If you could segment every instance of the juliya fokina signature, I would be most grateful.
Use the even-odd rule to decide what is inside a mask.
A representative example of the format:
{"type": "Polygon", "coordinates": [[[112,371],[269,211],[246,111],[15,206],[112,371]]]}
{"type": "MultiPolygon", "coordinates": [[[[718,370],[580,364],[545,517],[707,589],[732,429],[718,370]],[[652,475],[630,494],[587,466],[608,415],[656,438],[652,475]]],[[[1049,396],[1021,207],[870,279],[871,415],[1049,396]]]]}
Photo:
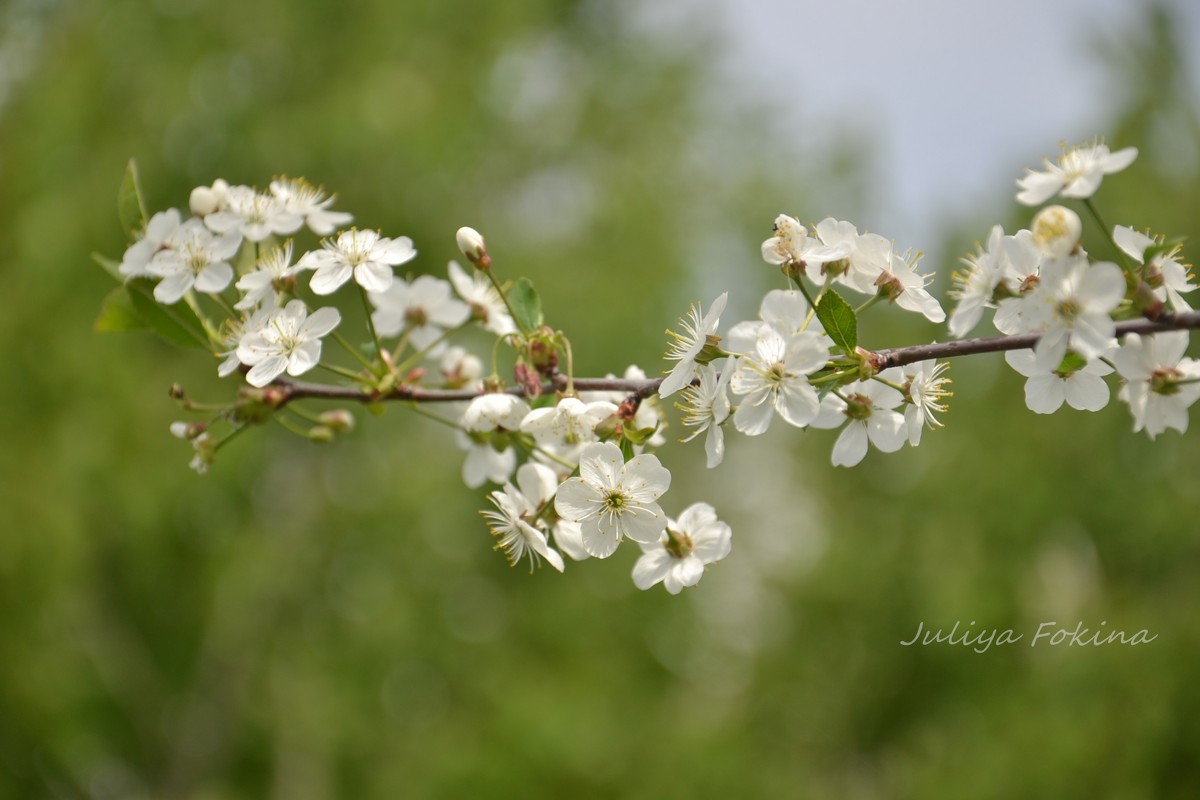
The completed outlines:
{"type": "MultiPolygon", "coordinates": [[[[1087,628],[1081,620],[1073,628],[1052,620],[1040,623],[1027,642],[1030,647],[1047,646],[1091,647],[1115,644],[1134,646],[1154,641],[1158,636],[1145,629],[1129,632],[1119,629],[1109,628],[1106,620],[1102,620],[1097,628],[1087,628]]],[[[971,648],[975,653],[984,653],[993,646],[1002,646],[1021,643],[1027,636],[1012,629],[986,628],[975,629],[976,622],[973,620],[965,626],[958,620],[948,632],[944,628],[932,629],[918,621],[917,631],[910,638],[899,641],[902,646],[945,644],[971,648]]]]}

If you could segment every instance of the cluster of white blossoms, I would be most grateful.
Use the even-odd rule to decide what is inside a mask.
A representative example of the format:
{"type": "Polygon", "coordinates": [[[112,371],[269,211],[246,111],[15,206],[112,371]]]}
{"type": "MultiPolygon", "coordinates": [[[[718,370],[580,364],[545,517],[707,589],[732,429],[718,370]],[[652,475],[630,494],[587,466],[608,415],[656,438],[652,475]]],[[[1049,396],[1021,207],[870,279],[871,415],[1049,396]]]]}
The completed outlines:
{"type": "MultiPolygon", "coordinates": [[[[920,445],[925,428],[939,428],[949,392],[948,356],[997,351],[1026,379],[1025,402],[1036,413],[1052,413],[1064,405],[1095,412],[1109,403],[1112,376],[1139,432],[1186,431],[1189,406],[1200,398],[1200,362],[1187,357],[1188,328],[1200,326],[1185,297],[1194,287],[1177,245],[1126,226],[1103,230],[1117,261],[1093,260],[1083,246],[1080,214],[1060,204],[1039,209],[1028,228],[1009,235],[998,226],[954,278],[948,334],[960,340],[990,316],[1001,337],[873,350],[859,342],[859,318],[868,308],[894,305],[939,325],[948,319],[917,265],[920,254],[898,252],[891,240],[829,217],[810,227],[779,214],[760,254],[787,282],[762,296],[756,318],[721,327],[730,296],[723,292],[706,308],[694,304],[670,338],[662,378],[631,365],[621,377],[581,378],[574,375],[572,345],[563,332],[545,325],[539,296],[528,279],[501,280],[479,232],[461,227],[455,240],[469,267],[449,260],[445,276],[396,272],[418,256],[411,238],[351,227],[351,215],[330,209],[335,198],[302,179],[273,180],[265,192],[219,181],[191,192],[188,217],[176,209],[146,215],[132,166],[122,193],[121,210],[134,239],[120,263],[106,265],[124,284],[106,300],[99,329],[150,328],[176,343],[201,345],[219,359],[218,374],[245,380],[235,399],[204,421],[173,424],[171,433],[193,444],[192,468],[206,472],[221,446],[247,426],[273,420],[317,442],[353,429],[353,417],[344,408],[308,411],[301,402],[359,402],[377,409],[394,399],[451,427],[463,457],[461,478],[469,488],[488,487],[487,525],[508,562],[565,569],[567,560],[611,557],[626,538],[641,548],[631,578],[642,589],[661,583],[673,594],[699,582],[706,569],[730,553],[731,531],[707,502],[689,503],[673,517],[663,504],[672,476],[654,452],[666,442],[667,399],[674,397],[688,442],[703,436],[706,465],[717,468],[725,456],[727,430],[753,437],[782,426],[839,430],[832,444],[832,465],[854,467],[874,448],[886,453],[920,445]],[[337,297],[345,290],[358,295],[365,331],[344,337],[337,297]],[[453,337],[470,327],[485,334],[485,347],[474,353],[453,337]],[[331,383],[296,380],[320,367],[331,383]],[[291,236],[312,233],[312,247],[302,251],[291,236]]],[[[1093,143],[1072,149],[1019,180],[1019,202],[1037,206],[1058,195],[1078,201],[1100,222],[1091,198],[1104,177],[1130,165],[1137,153],[1093,143]]],[[[175,388],[172,393],[187,411],[208,410],[175,388]]]]}
{"type": "MultiPolygon", "coordinates": [[[[1154,321],[1191,308],[1183,296],[1194,290],[1190,268],[1179,260],[1180,248],[1120,224],[1105,233],[1122,263],[1092,260],[1082,243],[1083,223],[1077,212],[1057,204],[1039,209],[1028,228],[1007,236],[999,226],[994,227],[984,248],[965,260],[966,269],[955,274],[957,304],[948,323],[953,336],[964,337],[981,321],[985,309],[993,309],[992,325],[1004,335],[1037,335],[1033,348],[1007,351],[1006,362],[1026,378],[1026,405],[1036,413],[1055,413],[1064,403],[1078,410],[1098,411],[1109,403],[1111,392],[1105,377],[1115,373],[1121,381],[1118,397],[1130,405],[1135,431],[1145,430],[1151,439],[1167,428],[1187,431],[1187,409],[1200,395],[1198,363],[1184,355],[1189,338],[1185,330],[1117,336],[1117,321],[1144,318],[1154,321]]],[[[1104,176],[1130,166],[1138,153],[1133,147],[1111,153],[1105,145],[1096,143],[1067,150],[1056,164],[1046,160],[1044,172],[1030,171],[1019,183],[1018,202],[1036,206],[1058,195],[1089,202],[1104,176]]]]}
{"type": "Polygon", "coordinates": [[[860,309],[885,300],[939,323],[946,318],[941,306],[926,290],[927,278],[915,270],[916,257],[896,253],[892,242],[874,233],[861,233],[850,223],[825,218],[810,231],[792,216],[781,215],[775,220],[774,235],[761,245],[763,260],[778,266],[796,288],[769,291],[760,303],[758,318],[733,324],[724,338],[716,334],[728,295],[719,295],[705,314],[696,306],[683,321],[665,358],[677,362],[659,388],[662,398],[683,390],[684,425],[694,429],[688,439],[706,433],[707,466],[719,466],[725,450],[724,429],[730,421],[734,430],[752,437],[767,433],[776,414],[787,424],[799,428],[843,428],[833,448],[832,464],[853,467],[865,457],[869,444],[887,453],[920,442],[922,428],[941,426],[935,415],[945,410],[944,400],[948,395],[947,363],[925,362],[877,371],[865,363],[846,327],[856,327],[856,313],[832,288],[837,285],[868,296],[860,309]],[[824,317],[837,329],[828,333],[821,323],[824,317]]]}

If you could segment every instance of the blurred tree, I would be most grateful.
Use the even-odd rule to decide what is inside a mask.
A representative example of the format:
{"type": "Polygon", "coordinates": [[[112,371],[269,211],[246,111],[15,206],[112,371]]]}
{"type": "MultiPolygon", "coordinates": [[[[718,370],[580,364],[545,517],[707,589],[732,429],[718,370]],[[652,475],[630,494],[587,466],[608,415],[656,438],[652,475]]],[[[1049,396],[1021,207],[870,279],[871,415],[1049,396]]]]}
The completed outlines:
{"type": "MultiPolygon", "coordinates": [[[[679,466],[669,510],[710,497],[735,527],[735,554],[684,599],[633,590],[629,555],[526,577],[489,550],[476,494],[456,485],[460,459],[446,433],[395,414],[328,450],[264,430],[238,441],[203,480],[185,470],[186,448],[166,435],[169,381],[183,378],[197,397],[219,385],[211,370],[147,339],[93,336],[88,326],[109,283],[86,255],[125,247],[109,202],[128,156],[139,158],[153,206],[182,205],[190,188],[218,177],[260,185],[279,172],[324,182],[363,225],[413,237],[422,253],[413,269],[441,274],[461,223],[484,230],[500,270],[531,277],[581,352],[583,372],[619,371],[630,360],[658,370],[663,326],[693,302],[735,285],[746,315],[768,279],[753,251],[780,209],[806,215],[796,186],[859,186],[835,152],[829,173],[802,172],[754,123],[763,110],[710,91],[706,18],[669,14],[670,4],[537,1],[517,4],[376,0],[344,6],[222,0],[16,2],[27,35],[0,37],[26,59],[0,113],[0,227],[6,233],[4,335],[0,530],[0,797],[252,797],[534,796],[1185,797],[1200,783],[1193,669],[1197,654],[1194,448],[1172,434],[1152,444],[1130,434],[1122,411],[1037,418],[1021,406],[1021,381],[994,358],[960,363],[950,429],[914,450],[834,473],[826,465],[833,437],[818,433],[736,441],[721,471],[679,466]],[[1048,619],[1154,630],[1156,642],[1133,649],[901,648],[919,621],[949,627],[957,620],[1026,634],[1048,619]]],[[[1108,139],[1153,154],[1165,129],[1181,155],[1196,154],[1197,128],[1156,119],[1195,119],[1194,95],[1177,83],[1182,56],[1166,9],[1124,47],[1128,110],[1108,139]]],[[[1193,227],[1195,180],[1165,180],[1137,164],[1100,192],[1112,219],[1186,235],[1193,227]]]]}

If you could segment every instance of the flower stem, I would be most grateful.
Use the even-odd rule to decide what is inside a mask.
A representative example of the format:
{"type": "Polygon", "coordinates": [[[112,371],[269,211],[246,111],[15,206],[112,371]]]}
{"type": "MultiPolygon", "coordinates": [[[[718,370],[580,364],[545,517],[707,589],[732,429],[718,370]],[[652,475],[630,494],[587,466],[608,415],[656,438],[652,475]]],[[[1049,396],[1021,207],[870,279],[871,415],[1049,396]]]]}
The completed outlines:
{"type": "Polygon", "coordinates": [[[385,364],[383,357],[383,348],[373,320],[372,311],[366,289],[359,285],[359,292],[362,302],[365,314],[367,326],[369,330],[376,349],[376,357],[381,364],[385,364]]]}
{"type": "Polygon", "coordinates": [[[360,350],[349,343],[340,332],[334,331],[332,334],[333,338],[361,364],[369,371],[374,373],[377,366],[364,357],[360,350]]]}
{"type": "Polygon", "coordinates": [[[1113,234],[1113,229],[1106,224],[1100,214],[1098,208],[1090,197],[1083,200],[1085,206],[1093,218],[1099,226],[1108,242],[1113,246],[1121,263],[1123,271],[1127,274],[1133,274],[1135,270],[1133,266],[1124,252],[1116,243],[1113,234]]]}

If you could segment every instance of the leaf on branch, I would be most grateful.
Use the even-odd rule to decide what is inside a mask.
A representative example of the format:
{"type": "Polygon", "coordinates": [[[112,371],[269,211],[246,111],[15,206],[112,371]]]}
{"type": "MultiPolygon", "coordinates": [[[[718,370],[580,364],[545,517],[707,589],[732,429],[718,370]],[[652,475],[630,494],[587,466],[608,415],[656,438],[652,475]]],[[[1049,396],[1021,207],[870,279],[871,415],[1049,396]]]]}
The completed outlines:
{"type": "Polygon", "coordinates": [[[507,293],[508,300],[513,310],[518,326],[525,332],[535,330],[543,325],[543,317],[540,298],[530,281],[523,277],[518,279],[514,285],[507,293]]]}
{"type": "Polygon", "coordinates": [[[100,313],[94,323],[94,330],[98,332],[116,332],[145,329],[146,325],[138,314],[134,306],[128,290],[125,286],[119,286],[108,293],[103,302],[100,313]]]}
{"type": "Polygon", "coordinates": [[[128,282],[125,286],[133,308],[144,325],[169,343],[186,347],[208,349],[208,341],[203,326],[193,310],[185,303],[180,302],[170,306],[161,305],[153,297],[154,281],[144,278],[138,278],[128,282]]]}
{"type": "Polygon", "coordinates": [[[140,187],[136,162],[133,158],[129,160],[118,194],[118,214],[123,230],[131,237],[135,236],[137,232],[145,228],[148,218],[145,205],[140,187]]]}
{"type": "Polygon", "coordinates": [[[851,306],[835,292],[830,289],[820,300],[816,309],[816,314],[826,332],[845,353],[853,353],[857,345],[857,323],[855,313],[851,306]]]}
{"type": "Polygon", "coordinates": [[[93,260],[115,279],[120,282],[124,282],[125,276],[121,275],[119,268],[120,264],[116,261],[93,251],[92,256],[93,260]]]}

